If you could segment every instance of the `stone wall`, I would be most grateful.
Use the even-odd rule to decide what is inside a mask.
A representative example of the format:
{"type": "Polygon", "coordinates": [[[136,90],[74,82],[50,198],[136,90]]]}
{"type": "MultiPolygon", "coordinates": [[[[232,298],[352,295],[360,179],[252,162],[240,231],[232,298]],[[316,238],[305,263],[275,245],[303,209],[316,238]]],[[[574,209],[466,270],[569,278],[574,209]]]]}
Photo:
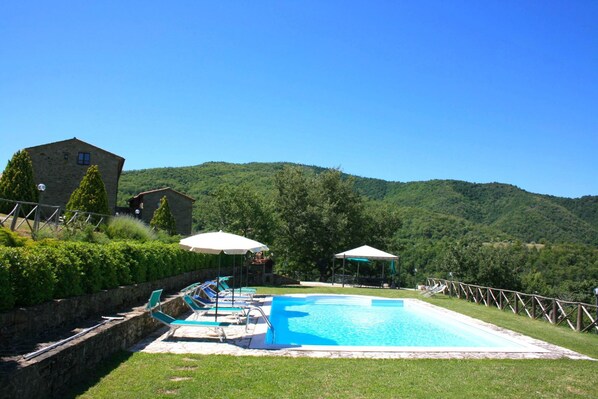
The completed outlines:
{"type": "Polygon", "coordinates": [[[118,188],[118,182],[124,159],[116,155],[84,142],[77,139],[72,139],[33,147],[26,149],[32,160],[35,184],[44,183],[47,189],[41,194],[40,203],[65,207],[73,191],[77,188],[90,165],[97,165],[106,189],[109,207],[112,212],[115,208],[118,188]],[[89,164],[85,165],[78,164],[78,156],[80,152],[89,154],[89,164]]]}
{"type": "MultiPolygon", "coordinates": [[[[29,360],[19,359],[13,361],[11,365],[4,365],[4,371],[0,370],[0,398],[17,398],[22,399],[37,398],[57,398],[64,397],[64,393],[87,373],[94,369],[101,361],[113,355],[118,351],[128,348],[163,325],[152,319],[142,306],[128,312],[123,321],[111,321],[89,332],[81,337],[69,342],[29,360]]],[[[166,313],[177,316],[188,310],[178,295],[168,298],[163,298],[162,308],[166,313]]]]}
{"type": "MultiPolygon", "coordinates": [[[[207,269],[183,274],[156,281],[106,290],[93,294],[70,298],[55,300],[31,307],[14,309],[8,312],[0,313],[0,351],[5,353],[28,344],[23,341],[35,341],[38,337],[46,335],[49,330],[66,329],[75,328],[81,322],[93,317],[114,315],[118,312],[126,312],[147,301],[152,291],[161,288],[166,292],[176,292],[191,283],[208,279],[217,274],[217,270],[207,269]]],[[[231,272],[223,268],[222,274],[231,272]]]]}

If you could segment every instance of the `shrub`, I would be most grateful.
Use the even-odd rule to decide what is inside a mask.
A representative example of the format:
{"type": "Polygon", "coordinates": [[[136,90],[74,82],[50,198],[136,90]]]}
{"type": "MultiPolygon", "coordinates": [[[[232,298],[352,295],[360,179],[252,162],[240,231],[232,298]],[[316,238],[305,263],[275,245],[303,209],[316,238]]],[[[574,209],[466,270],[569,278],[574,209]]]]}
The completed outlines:
{"type": "Polygon", "coordinates": [[[74,247],[81,261],[82,279],[82,286],[85,293],[94,293],[101,290],[103,283],[102,257],[97,249],[99,246],[90,244],[76,243],[74,247]]]}
{"type": "Polygon", "coordinates": [[[116,275],[117,285],[127,285],[132,284],[131,263],[135,260],[127,256],[126,244],[121,242],[109,244],[108,248],[110,252],[116,275]]]}
{"type": "Polygon", "coordinates": [[[122,215],[111,218],[106,229],[106,233],[111,239],[120,240],[133,240],[142,241],[142,242],[155,240],[156,236],[149,226],[148,226],[140,220],[127,215],[122,215]]]}
{"type": "Polygon", "coordinates": [[[170,235],[176,235],[176,222],[174,217],[171,212],[168,201],[166,196],[161,198],[159,207],[155,212],[150,222],[150,226],[158,230],[164,231],[170,235]]]}
{"type": "Polygon", "coordinates": [[[3,295],[0,295],[0,311],[8,310],[13,308],[15,304],[15,299],[14,297],[10,279],[9,264],[7,257],[3,256],[5,254],[0,252],[0,291],[3,295]]]}
{"type": "MultiPolygon", "coordinates": [[[[23,150],[14,154],[12,158],[8,163],[4,171],[0,177],[0,198],[12,200],[31,202],[38,202],[39,194],[34,181],[32,161],[28,152],[23,150]]],[[[8,214],[14,205],[7,202],[0,202],[0,211],[8,214]]],[[[31,208],[26,208],[27,212],[31,208]]]]}
{"type": "Polygon", "coordinates": [[[19,247],[24,246],[27,240],[26,238],[21,237],[17,234],[9,229],[4,227],[0,228],[0,246],[13,247],[19,247]]]}
{"type": "Polygon", "coordinates": [[[54,273],[56,280],[53,297],[55,298],[64,298],[83,294],[81,260],[74,250],[72,245],[59,245],[57,246],[48,246],[48,261],[52,264],[54,273]]]}
{"type": "Polygon", "coordinates": [[[55,298],[61,298],[95,292],[123,285],[155,280],[193,270],[214,266],[216,256],[199,254],[179,249],[177,244],[122,242],[116,242],[105,245],[77,242],[66,242],[47,240],[31,246],[13,248],[0,246],[0,293],[0,310],[7,310],[15,306],[29,306],[55,298]]]}
{"type": "Polygon", "coordinates": [[[34,247],[30,248],[7,248],[4,255],[8,263],[10,278],[16,305],[22,305],[27,306],[43,302],[52,299],[55,283],[55,277],[50,263],[44,247],[34,247]]]}
{"type": "MultiPolygon", "coordinates": [[[[110,214],[106,189],[97,165],[91,165],[88,169],[79,186],[72,194],[66,206],[67,210],[72,211],[78,210],[79,211],[90,212],[105,215],[110,214]]],[[[70,218],[70,213],[66,213],[65,217],[70,218]]]]}

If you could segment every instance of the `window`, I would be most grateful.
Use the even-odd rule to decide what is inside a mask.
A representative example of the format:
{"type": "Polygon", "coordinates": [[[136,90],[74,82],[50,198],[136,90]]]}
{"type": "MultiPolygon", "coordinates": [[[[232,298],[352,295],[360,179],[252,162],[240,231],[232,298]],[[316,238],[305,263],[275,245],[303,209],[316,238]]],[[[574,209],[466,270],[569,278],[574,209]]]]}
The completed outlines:
{"type": "Polygon", "coordinates": [[[82,165],[90,165],[90,153],[84,152],[79,152],[78,155],[77,164],[82,165]]]}

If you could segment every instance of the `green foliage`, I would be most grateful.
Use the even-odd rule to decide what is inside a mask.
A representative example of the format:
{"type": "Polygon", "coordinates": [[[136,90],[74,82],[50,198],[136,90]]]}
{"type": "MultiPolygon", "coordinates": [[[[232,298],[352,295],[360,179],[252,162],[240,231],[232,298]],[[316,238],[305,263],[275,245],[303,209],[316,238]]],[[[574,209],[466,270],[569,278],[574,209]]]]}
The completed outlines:
{"type": "Polygon", "coordinates": [[[588,200],[588,197],[567,202],[568,206],[577,210],[577,215],[562,205],[562,199],[529,193],[510,185],[496,183],[486,184],[476,184],[458,181],[433,180],[428,182],[400,183],[393,183],[385,200],[402,207],[407,207],[430,211],[447,216],[452,216],[472,225],[478,225],[477,230],[483,229],[496,236],[503,236],[507,235],[525,242],[539,242],[543,240],[558,243],[572,242],[598,245],[598,226],[594,224],[592,215],[598,211],[581,212],[581,209],[593,209],[596,203],[588,200]]]}
{"type": "Polygon", "coordinates": [[[58,298],[65,298],[80,295],[84,293],[82,282],[84,275],[80,258],[77,254],[77,246],[71,243],[67,243],[62,245],[53,245],[46,248],[48,262],[53,266],[53,270],[56,281],[53,297],[58,298]]]}
{"type": "Polygon", "coordinates": [[[46,252],[43,248],[33,247],[23,247],[19,248],[8,248],[4,249],[0,248],[0,256],[7,265],[10,276],[11,285],[16,305],[28,306],[46,301],[52,299],[53,292],[55,284],[55,278],[52,265],[48,260],[46,252]]]}
{"type": "MultiPolygon", "coordinates": [[[[525,242],[539,242],[543,239],[549,242],[560,243],[572,242],[598,246],[598,197],[590,196],[574,199],[547,196],[530,193],[511,185],[497,183],[477,184],[459,181],[443,180],[404,183],[357,177],[353,177],[355,190],[368,199],[387,202],[393,206],[414,209],[436,216],[433,224],[420,217],[417,224],[405,224],[401,230],[402,236],[422,234],[420,223],[428,224],[430,229],[437,230],[434,225],[440,216],[448,219],[441,221],[441,230],[460,240],[462,231],[480,231],[487,235],[495,237],[508,237],[525,242]],[[448,218],[456,222],[456,230],[451,231],[448,218]]],[[[284,163],[265,163],[231,164],[213,162],[191,167],[150,169],[122,173],[120,180],[118,202],[124,205],[127,199],[141,191],[167,186],[197,198],[197,205],[194,214],[195,230],[205,230],[202,203],[224,185],[247,185],[265,198],[271,198],[276,194],[275,175],[285,167],[294,166],[309,174],[318,175],[326,170],[322,168],[284,163]]],[[[343,179],[350,177],[343,174],[343,179]]]]}
{"type": "Polygon", "coordinates": [[[76,242],[45,241],[34,246],[16,248],[0,247],[0,289],[4,293],[0,298],[0,309],[7,310],[15,306],[27,306],[37,304],[55,298],[61,298],[95,292],[119,286],[156,280],[190,271],[215,266],[214,255],[205,255],[183,250],[176,244],[167,245],[156,241],[149,243],[115,242],[104,245],[76,242]]]}
{"type": "MultiPolygon", "coordinates": [[[[0,198],[17,201],[34,202],[38,202],[39,194],[34,181],[33,172],[33,168],[31,158],[27,151],[23,150],[14,154],[11,160],[9,160],[5,169],[0,178],[0,198]]],[[[0,201],[0,213],[9,213],[15,204],[0,201]]]]}
{"type": "Polygon", "coordinates": [[[297,265],[302,265],[307,273],[316,266],[322,280],[332,274],[332,255],[341,248],[349,248],[362,240],[362,228],[365,215],[362,199],[353,189],[351,180],[343,180],[339,171],[329,170],[318,175],[308,175],[298,168],[286,168],[277,175],[276,182],[277,191],[276,206],[280,221],[277,247],[286,252],[286,258],[297,265]]]}
{"type": "Polygon", "coordinates": [[[207,230],[221,230],[240,235],[263,242],[272,242],[274,238],[274,230],[276,225],[273,206],[267,200],[248,185],[242,184],[237,186],[223,185],[215,190],[202,205],[201,219],[200,224],[207,230]]]}
{"type": "Polygon", "coordinates": [[[120,215],[110,218],[106,229],[106,233],[108,237],[114,240],[132,240],[144,242],[156,239],[156,235],[149,226],[146,225],[143,221],[128,215],[120,215]]]}
{"type": "MultiPolygon", "coordinates": [[[[95,213],[103,215],[107,215],[111,214],[108,204],[107,192],[98,167],[97,165],[91,165],[88,169],[79,186],[72,194],[66,206],[67,210],[72,211],[76,210],[95,213]]],[[[71,214],[66,215],[67,219],[71,214]]]]}
{"type": "Polygon", "coordinates": [[[0,312],[12,309],[15,304],[15,297],[14,297],[12,284],[10,272],[10,256],[8,255],[8,251],[0,251],[0,312]]]}
{"type": "Polygon", "coordinates": [[[329,201],[322,192],[321,196],[305,194],[319,191],[307,182],[316,181],[327,169],[281,163],[252,163],[248,164],[207,163],[193,167],[152,169],[123,173],[120,182],[119,202],[141,191],[167,186],[195,197],[197,201],[194,211],[194,229],[199,230],[223,228],[240,233],[266,230],[270,235],[260,235],[258,240],[267,243],[277,255],[277,270],[293,276],[299,271],[304,278],[315,278],[321,275],[313,256],[331,251],[329,239],[337,239],[335,252],[366,244],[400,255],[399,267],[401,284],[414,285],[428,275],[446,278],[450,270],[446,263],[452,248],[476,243],[463,260],[461,268],[470,269],[466,275],[470,282],[480,283],[477,278],[503,285],[571,298],[587,297],[586,284],[598,284],[594,252],[598,245],[598,197],[590,196],[574,199],[554,197],[530,193],[511,185],[497,183],[479,184],[448,180],[402,183],[341,175],[341,180],[349,183],[361,196],[365,210],[359,230],[346,240],[329,233],[349,220],[334,214],[334,201],[329,201]],[[263,200],[270,218],[263,228],[254,222],[242,224],[237,221],[253,219],[236,209],[247,209],[235,203],[242,194],[240,189],[227,189],[241,186],[248,197],[258,196],[263,200]],[[277,204],[272,213],[268,200],[278,197],[276,177],[286,167],[295,167],[306,181],[297,178],[297,183],[306,187],[305,193],[289,184],[286,205],[277,204]],[[329,231],[322,223],[314,229],[306,227],[318,219],[330,221],[329,231]],[[548,243],[544,249],[527,248],[522,242],[548,243]],[[496,273],[508,273],[517,272],[513,279],[496,277],[496,273]],[[303,244],[308,248],[316,248],[309,254],[303,254],[298,250],[303,244]],[[501,245],[509,245],[509,250],[501,249],[501,245]],[[487,263],[481,254],[488,257],[487,263]]]}
{"type": "Polygon", "coordinates": [[[361,228],[364,230],[364,242],[368,245],[377,248],[383,248],[387,249],[391,247],[393,239],[401,230],[403,222],[399,209],[386,203],[370,201],[366,204],[364,221],[361,228]]]}
{"type": "Polygon", "coordinates": [[[22,237],[17,234],[9,229],[4,227],[0,227],[0,246],[13,247],[18,247],[26,245],[27,239],[22,237]]]}
{"type": "Polygon", "coordinates": [[[150,222],[150,226],[158,230],[166,231],[169,235],[174,235],[177,233],[176,226],[176,222],[174,217],[171,212],[168,202],[167,197],[165,196],[161,198],[159,207],[155,211],[151,221],[150,222]]]}

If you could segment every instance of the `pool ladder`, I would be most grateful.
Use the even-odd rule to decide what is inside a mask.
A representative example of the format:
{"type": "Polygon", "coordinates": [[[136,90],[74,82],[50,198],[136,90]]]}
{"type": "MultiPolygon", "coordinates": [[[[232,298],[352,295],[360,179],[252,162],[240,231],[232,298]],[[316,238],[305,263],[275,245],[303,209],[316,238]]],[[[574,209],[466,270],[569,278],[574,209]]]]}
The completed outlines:
{"type": "MultiPolygon", "coordinates": [[[[250,305],[246,308],[248,308],[248,312],[247,316],[249,316],[249,313],[253,310],[257,310],[261,315],[271,330],[273,335],[274,333],[274,328],[271,323],[269,319],[266,315],[261,307],[257,306],[250,305]]],[[[249,318],[250,317],[247,317],[246,328],[247,331],[247,326],[249,318]]]]}

